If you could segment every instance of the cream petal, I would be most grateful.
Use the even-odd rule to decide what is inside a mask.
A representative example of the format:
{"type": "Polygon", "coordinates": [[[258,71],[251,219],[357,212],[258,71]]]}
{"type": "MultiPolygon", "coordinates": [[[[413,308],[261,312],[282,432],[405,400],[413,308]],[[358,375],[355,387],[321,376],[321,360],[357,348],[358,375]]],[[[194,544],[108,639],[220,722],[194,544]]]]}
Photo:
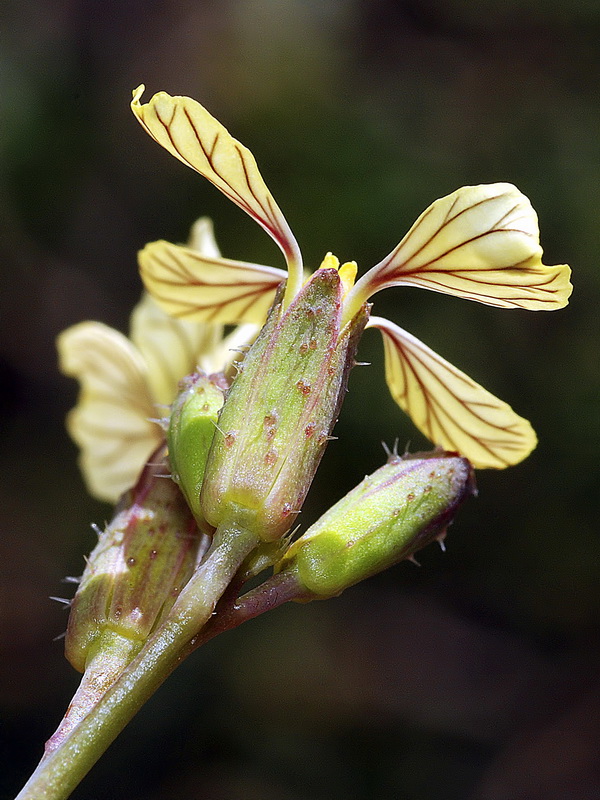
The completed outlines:
{"type": "Polygon", "coordinates": [[[211,358],[212,353],[219,347],[222,339],[223,325],[215,324],[196,323],[174,318],[166,314],[153,300],[149,295],[145,295],[132,313],[130,335],[131,340],[142,356],[146,365],[147,380],[154,400],[160,404],[171,404],[176,394],[179,381],[198,367],[205,369],[204,361],[211,358]]]}
{"type": "Polygon", "coordinates": [[[537,438],[529,422],[515,413],[509,405],[500,400],[403,329],[383,318],[371,317],[368,327],[377,327],[382,332],[384,343],[386,379],[394,400],[412,419],[421,432],[435,444],[447,450],[456,451],[468,458],[476,468],[503,468],[522,461],[536,446],[537,438]]]}
{"type": "Polygon", "coordinates": [[[62,372],[79,380],[81,389],[77,407],[70,412],[67,422],[69,433],[81,449],[80,465],[91,494],[100,499],[115,503],[123,492],[132,486],[148,458],[164,437],[159,425],[151,421],[157,412],[148,387],[146,368],[140,355],[126,337],[101,323],[83,322],[62,332],[57,339],[60,367],[62,372]]]}
{"type": "Polygon", "coordinates": [[[246,323],[262,324],[272,303],[277,286],[288,277],[284,271],[269,267],[203,255],[194,250],[161,240],[147,245],[138,255],[140,274],[148,291],[168,314],[191,321],[231,324],[246,323]]]}
{"type": "Polygon", "coordinates": [[[167,95],[164,91],[154,95],[148,103],[141,104],[140,99],[145,87],[141,86],[134,91],[131,106],[136,117],[149,134],[170,153],[205,177],[260,224],[280,247],[285,256],[288,266],[291,297],[298,291],[302,281],[302,262],[298,245],[282,213],[264,182],[252,153],[229,134],[225,127],[197,102],[187,97],[167,95]]]}
{"type": "Polygon", "coordinates": [[[220,257],[221,253],[215,238],[212,220],[208,217],[199,217],[192,226],[188,239],[188,247],[201,253],[202,255],[210,257],[220,257]]]}
{"type": "Polygon", "coordinates": [[[434,202],[420,217],[397,247],[358,282],[348,302],[357,307],[375,292],[390,286],[409,285],[454,295],[497,307],[536,310],[554,310],[565,306],[571,293],[570,270],[567,265],[547,266],[542,263],[537,218],[529,200],[513,185],[505,183],[468,186],[434,202]]]}

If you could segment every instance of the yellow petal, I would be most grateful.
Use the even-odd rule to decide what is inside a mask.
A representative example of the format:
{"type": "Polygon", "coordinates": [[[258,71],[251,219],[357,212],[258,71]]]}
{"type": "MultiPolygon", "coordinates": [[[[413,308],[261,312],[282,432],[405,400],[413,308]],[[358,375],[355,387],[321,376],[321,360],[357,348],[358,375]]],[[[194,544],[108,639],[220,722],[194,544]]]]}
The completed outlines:
{"type": "Polygon", "coordinates": [[[407,412],[421,432],[435,444],[445,449],[459,452],[479,468],[503,468],[522,461],[536,446],[537,438],[529,422],[515,413],[510,406],[493,395],[407,332],[385,319],[373,316],[367,326],[380,328],[384,340],[386,379],[393,397],[403,410],[407,412]]]}
{"type": "Polygon", "coordinates": [[[154,95],[148,103],[141,104],[140,99],[145,87],[143,85],[134,91],[131,105],[133,112],[141,124],[153,138],[173,155],[209,180],[229,198],[258,222],[280,247],[286,258],[293,295],[299,290],[302,280],[301,255],[296,241],[283,215],[263,180],[253,155],[248,149],[230,135],[226,128],[198,103],[190,98],[179,96],[171,96],[163,92],[154,95]]]}
{"type": "Polygon", "coordinates": [[[142,356],[146,365],[146,376],[153,400],[160,404],[170,404],[176,397],[178,381],[198,367],[205,369],[204,356],[209,358],[221,342],[223,331],[222,325],[189,322],[173,318],[165,313],[152,299],[148,294],[144,296],[131,315],[131,340],[142,356]]]}
{"type": "MultiPolygon", "coordinates": [[[[342,298],[345,298],[354,285],[357,272],[357,265],[355,261],[350,262],[346,262],[340,266],[339,259],[329,251],[320,264],[319,269],[336,269],[338,271],[342,285],[342,298]]],[[[311,276],[305,276],[305,283],[309,281],[311,276]]]]}
{"type": "Polygon", "coordinates": [[[138,256],[141,277],[148,291],[168,314],[191,321],[214,322],[233,324],[248,322],[262,324],[273,300],[277,286],[286,279],[286,273],[274,268],[220,258],[205,256],[189,248],[171,244],[162,240],[148,244],[138,256]]]}
{"type": "Polygon", "coordinates": [[[358,307],[368,297],[387,286],[402,285],[416,286],[473,300],[498,307],[537,310],[553,310],[566,306],[571,290],[569,266],[546,266],[542,264],[537,217],[528,199],[510,183],[464,187],[449,195],[434,202],[420,217],[397,247],[357,283],[350,302],[358,307]]]}
{"type": "Polygon", "coordinates": [[[68,329],[60,334],[57,340],[61,371],[79,380],[81,389],[77,407],[70,412],[67,422],[69,433],[81,449],[80,465],[90,493],[99,499],[115,502],[123,492],[132,486],[150,455],[163,439],[161,428],[149,419],[157,414],[147,383],[145,367],[140,355],[126,338],[118,332],[100,323],[84,322],[68,329]]]}

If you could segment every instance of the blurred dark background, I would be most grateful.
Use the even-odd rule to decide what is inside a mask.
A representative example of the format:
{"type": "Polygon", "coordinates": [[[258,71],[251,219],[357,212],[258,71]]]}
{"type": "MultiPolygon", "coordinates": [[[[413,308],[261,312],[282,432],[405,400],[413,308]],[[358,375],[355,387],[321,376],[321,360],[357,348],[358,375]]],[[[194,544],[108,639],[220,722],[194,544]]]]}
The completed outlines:
{"type": "MultiPolygon", "coordinates": [[[[299,239],[308,266],[317,266],[327,249],[365,269],[387,254],[429,202],[465,184],[504,180],[516,183],[538,210],[547,264],[570,262],[576,288],[569,308],[553,314],[504,311],[419,290],[391,290],[377,298],[377,310],[408,329],[532,420],[541,444],[526,462],[507,471],[478,474],[480,497],[468,503],[450,532],[446,555],[432,546],[421,555],[421,569],[405,563],[327,603],[285,607],[219,639],[191,657],[140,714],[75,793],[76,800],[174,800],[184,797],[218,800],[590,800],[600,797],[600,665],[598,524],[600,417],[599,245],[600,241],[600,5],[592,0],[430,0],[312,0],[127,0],[5,0],[0,11],[0,245],[2,253],[0,304],[0,569],[1,729],[0,798],[12,798],[31,772],[76,687],[77,675],[64,660],[60,640],[67,616],[47,596],[68,593],[60,579],[82,571],[83,556],[95,544],[90,522],[104,523],[111,510],[87,497],[62,420],[76,398],[76,384],[57,373],[54,339],[59,330],[83,319],[98,319],[126,331],[130,312],[140,293],[134,254],[147,241],[159,238],[182,241],[196,216],[210,214],[226,256],[282,266],[279,252],[261,230],[208,184],[149,141],[128,110],[131,89],[143,81],[149,94],[162,89],[200,99],[256,155],[261,171],[299,239]]],[[[367,333],[359,355],[373,366],[354,371],[343,414],[302,516],[306,524],[384,459],[381,441],[426,445],[386,393],[379,334],[367,333]]]]}

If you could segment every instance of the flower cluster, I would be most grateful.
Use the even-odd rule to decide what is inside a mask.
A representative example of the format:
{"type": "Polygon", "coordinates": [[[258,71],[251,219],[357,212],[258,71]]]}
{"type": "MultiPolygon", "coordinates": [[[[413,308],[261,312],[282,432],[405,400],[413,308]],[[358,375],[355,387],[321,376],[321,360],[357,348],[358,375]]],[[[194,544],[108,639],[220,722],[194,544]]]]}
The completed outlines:
{"type": "Polygon", "coordinates": [[[160,93],[141,105],[142,86],[134,92],[132,110],[144,128],[171,153],[205,177],[258,222],[281,247],[288,270],[221,258],[208,219],[197,221],[187,247],[154,241],[139,254],[139,266],[147,292],[132,314],[130,338],[100,323],[84,322],[63,332],[58,341],[61,369],[81,382],[80,399],[68,419],[68,428],[81,450],[81,467],[92,495],[119,504],[89,558],[73,600],[66,640],[66,656],[84,677],[40,764],[19,796],[20,800],[63,800],[134,714],[187,655],[210,638],[290,600],[302,602],[330,597],[413,554],[433,540],[443,541],[449,523],[473,489],[472,466],[501,468],[524,459],[537,443],[530,423],[393,322],[371,315],[371,297],[383,288],[408,284],[501,307],[552,310],[566,305],[571,290],[568,266],[543,266],[536,216],[528,200],[509,183],[466,187],[431,204],[390,254],[356,281],[357,265],[327,254],[317,271],[305,276],[298,244],[262,178],[252,154],[196,101],[160,93]],[[393,397],[438,449],[412,455],[389,454],[388,462],[349,492],[292,544],[290,534],[338,416],[364,328],[378,328],[384,339],[386,379],[393,397]],[[226,336],[224,325],[238,326],[226,336]],[[244,359],[232,361],[241,348],[244,359]]]}
{"type": "MultiPolygon", "coordinates": [[[[140,273],[147,289],[166,312],[180,319],[231,324],[244,322],[263,323],[278,286],[285,281],[284,308],[290,305],[301,290],[304,280],[300,249],[284,217],[261,176],[252,153],[240,143],[196,101],[160,92],[144,105],[140,101],[144,86],[135,90],[131,109],[146,131],[169,152],[210,181],[266,230],[283,252],[288,271],[204,254],[162,240],[149,244],[139,255],[140,273]]],[[[416,286],[502,308],[553,310],[566,306],[571,290],[569,266],[544,266],[536,215],[527,197],[508,183],[464,187],[432,203],[390,254],[355,281],[357,267],[352,261],[338,268],[344,293],[341,325],[348,324],[375,293],[392,286],[416,286]]],[[[537,444],[532,426],[508,406],[399,326],[381,317],[371,317],[368,326],[379,329],[384,340],[386,379],[394,400],[434,444],[463,454],[478,468],[502,468],[522,461],[537,444]]],[[[329,253],[319,269],[337,268],[339,261],[329,253]]]]}

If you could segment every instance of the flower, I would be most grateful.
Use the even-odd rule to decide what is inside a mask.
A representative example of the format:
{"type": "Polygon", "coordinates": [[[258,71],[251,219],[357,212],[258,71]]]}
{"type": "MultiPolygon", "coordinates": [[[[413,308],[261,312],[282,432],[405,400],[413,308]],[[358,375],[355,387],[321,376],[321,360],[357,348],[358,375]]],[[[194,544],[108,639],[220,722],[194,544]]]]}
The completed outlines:
{"type": "MultiPolygon", "coordinates": [[[[198,366],[209,373],[224,370],[232,359],[232,349],[248,342],[257,330],[254,325],[242,326],[224,339],[222,325],[176,320],[164,313],[146,293],[131,315],[130,338],[99,322],[85,321],[62,331],[57,340],[61,372],[79,379],[81,388],[77,405],[67,416],[67,429],[81,450],[80,464],[89,492],[98,499],[114,502],[133,485],[148,458],[165,438],[161,422],[161,408],[175,400],[179,381],[198,366]]],[[[203,253],[207,257],[219,257],[210,220],[202,218],[194,225],[190,239],[191,252],[203,253]]]]}
{"type": "MultiPolygon", "coordinates": [[[[284,308],[298,295],[304,281],[300,249],[283,215],[262,178],[253,155],[195,100],[161,92],[142,105],[143,84],[133,92],[132,111],[149,134],[170,153],[205,177],[260,224],[281,248],[287,263],[287,271],[260,265],[203,255],[191,249],[161,241],[149,244],[139,255],[140,272],[147,289],[168,314],[188,320],[228,323],[252,322],[262,324],[280,282],[286,281],[284,308]]],[[[570,271],[567,265],[547,266],[542,263],[537,217],[528,199],[510,183],[464,187],[438,200],[423,213],[394,250],[353,284],[357,266],[352,261],[339,268],[345,289],[342,324],[349,321],[377,291],[393,286],[417,286],[503,308],[554,310],[566,306],[571,290],[570,271]]],[[[532,426],[504,403],[399,326],[381,317],[372,317],[367,326],[379,329],[384,339],[386,379],[394,400],[434,444],[466,456],[475,467],[503,468],[523,460],[537,444],[532,426]]],[[[338,267],[339,262],[329,253],[320,268],[338,267]]]]}

